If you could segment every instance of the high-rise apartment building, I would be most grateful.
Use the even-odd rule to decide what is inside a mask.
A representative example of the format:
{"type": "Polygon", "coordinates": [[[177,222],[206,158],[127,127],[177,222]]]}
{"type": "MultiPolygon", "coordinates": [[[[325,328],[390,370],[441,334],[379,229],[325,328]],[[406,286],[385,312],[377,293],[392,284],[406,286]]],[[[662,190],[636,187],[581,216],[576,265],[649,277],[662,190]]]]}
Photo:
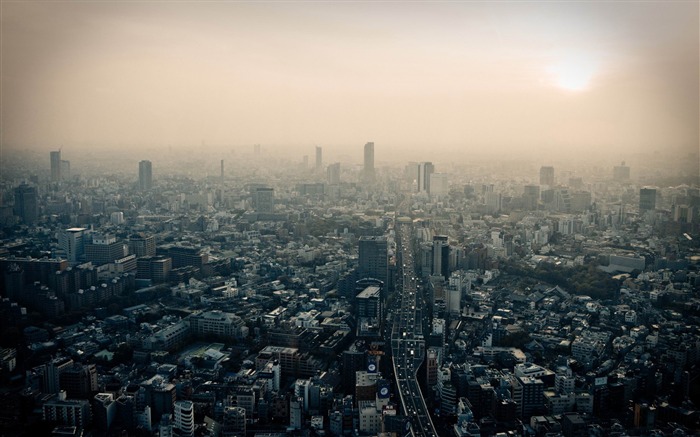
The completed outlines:
{"type": "Polygon", "coordinates": [[[418,165],[418,193],[430,193],[430,177],[434,172],[434,165],[430,162],[423,162],[418,165]]]}
{"type": "Polygon", "coordinates": [[[555,178],[554,167],[550,166],[543,166],[540,170],[540,185],[550,186],[554,186],[555,178]]]}
{"type": "Polygon", "coordinates": [[[359,238],[359,278],[373,278],[384,282],[385,286],[387,285],[388,263],[387,241],[385,237],[377,236],[367,236],[359,238]]]}
{"type": "Polygon", "coordinates": [[[269,213],[274,212],[274,189],[266,187],[260,187],[255,189],[253,193],[253,207],[256,212],[269,213]]]}
{"type": "Polygon", "coordinates": [[[374,181],[375,177],[374,158],[374,142],[367,142],[364,147],[364,177],[365,181],[370,182],[374,181]]]}
{"type": "Polygon", "coordinates": [[[56,182],[61,180],[61,151],[59,150],[57,151],[51,151],[50,154],[51,181],[56,182]]]}
{"type": "Polygon", "coordinates": [[[322,167],[322,147],[318,146],[316,146],[315,151],[315,167],[316,171],[320,171],[322,167]]]}
{"type": "Polygon", "coordinates": [[[657,194],[657,190],[654,188],[640,188],[640,195],[639,208],[640,212],[648,211],[656,209],[657,194]]]}
{"type": "Polygon", "coordinates": [[[151,161],[145,160],[139,161],[139,188],[144,191],[152,189],[152,165],[151,161]]]}
{"type": "Polygon", "coordinates": [[[189,400],[179,400],[174,403],[173,417],[174,421],[173,427],[178,431],[178,435],[185,437],[190,437],[194,436],[195,427],[194,418],[194,403],[189,400]]]}
{"type": "Polygon", "coordinates": [[[19,217],[24,224],[31,224],[37,221],[38,217],[38,194],[36,188],[27,184],[22,184],[14,189],[14,214],[19,217]]]}

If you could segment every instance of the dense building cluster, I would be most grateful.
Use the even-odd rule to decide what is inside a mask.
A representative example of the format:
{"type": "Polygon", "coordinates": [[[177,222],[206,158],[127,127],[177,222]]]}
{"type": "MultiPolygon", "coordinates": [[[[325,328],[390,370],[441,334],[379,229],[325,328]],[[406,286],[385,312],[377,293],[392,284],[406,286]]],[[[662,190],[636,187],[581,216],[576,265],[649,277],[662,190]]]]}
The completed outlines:
{"type": "Polygon", "coordinates": [[[3,175],[0,203],[0,344],[0,428],[3,435],[275,436],[280,435],[386,436],[390,435],[499,436],[558,436],[695,435],[700,429],[700,188],[634,174],[627,165],[562,170],[560,165],[497,167],[423,162],[375,167],[375,143],[357,149],[363,163],[334,162],[324,167],[323,148],[315,147],[315,162],[290,163],[264,154],[258,146],[228,167],[217,160],[213,177],[196,162],[179,167],[166,158],[136,161],[127,173],[82,170],[55,150],[43,164],[50,172],[3,175]]]}

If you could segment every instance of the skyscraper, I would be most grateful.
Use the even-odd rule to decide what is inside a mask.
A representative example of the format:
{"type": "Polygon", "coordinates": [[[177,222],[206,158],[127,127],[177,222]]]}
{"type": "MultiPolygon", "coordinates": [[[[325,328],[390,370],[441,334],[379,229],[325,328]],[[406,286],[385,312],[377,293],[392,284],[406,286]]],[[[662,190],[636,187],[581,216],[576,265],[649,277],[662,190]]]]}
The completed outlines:
{"type": "Polygon", "coordinates": [[[364,178],[366,182],[370,182],[374,181],[375,177],[374,160],[374,142],[367,142],[364,147],[364,178]]]}
{"type": "Polygon", "coordinates": [[[327,171],[327,177],[329,185],[338,185],[340,182],[340,163],[335,163],[328,166],[327,171]]]}
{"type": "Polygon", "coordinates": [[[139,188],[144,191],[152,189],[152,165],[151,161],[145,160],[139,161],[139,188]]]}
{"type": "Polygon", "coordinates": [[[38,195],[35,187],[26,184],[22,184],[16,188],[14,192],[14,214],[19,217],[23,223],[28,224],[36,222],[38,215],[38,195]]]}
{"type": "Polygon", "coordinates": [[[56,182],[61,180],[61,151],[60,150],[56,151],[51,151],[50,154],[51,176],[51,181],[56,182]]]}
{"type": "Polygon", "coordinates": [[[434,165],[430,162],[423,162],[418,165],[418,193],[430,193],[430,176],[434,171],[434,165]]]}
{"type": "Polygon", "coordinates": [[[553,186],[554,184],[554,167],[550,166],[543,166],[540,170],[540,185],[553,186]]]}
{"type": "Polygon", "coordinates": [[[322,167],[322,147],[318,146],[316,146],[315,151],[315,167],[316,171],[320,171],[322,167]]]}

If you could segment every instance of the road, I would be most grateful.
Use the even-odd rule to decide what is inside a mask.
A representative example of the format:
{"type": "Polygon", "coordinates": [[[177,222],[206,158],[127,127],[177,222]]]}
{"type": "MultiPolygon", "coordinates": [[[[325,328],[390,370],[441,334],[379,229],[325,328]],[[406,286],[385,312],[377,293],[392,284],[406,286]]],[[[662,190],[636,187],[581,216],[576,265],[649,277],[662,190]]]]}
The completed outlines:
{"type": "Polygon", "coordinates": [[[410,434],[417,436],[437,436],[436,431],[417,380],[416,373],[422,362],[425,355],[425,344],[422,332],[422,312],[418,306],[420,292],[415,274],[412,243],[412,225],[405,223],[399,223],[396,228],[397,234],[397,246],[399,254],[401,272],[399,276],[396,304],[390,309],[393,321],[391,335],[392,363],[403,414],[409,418],[411,426],[410,434]]]}

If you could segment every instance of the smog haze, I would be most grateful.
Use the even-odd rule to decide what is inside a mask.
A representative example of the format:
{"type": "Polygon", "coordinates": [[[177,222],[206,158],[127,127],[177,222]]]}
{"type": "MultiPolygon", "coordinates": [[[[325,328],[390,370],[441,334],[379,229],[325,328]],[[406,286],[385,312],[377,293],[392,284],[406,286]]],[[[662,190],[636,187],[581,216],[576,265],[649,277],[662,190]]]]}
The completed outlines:
{"type": "Polygon", "coordinates": [[[695,153],[698,147],[698,1],[680,2],[357,2],[204,2],[2,2],[2,146],[5,151],[97,148],[188,147],[234,148],[260,144],[298,155],[307,154],[314,144],[339,152],[360,146],[369,139],[377,142],[378,159],[390,160],[398,150],[408,157],[427,149],[437,153],[469,154],[490,151],[536,156],[554,153],[579,155],[582,151],[623,153],[665,151],[695,153]]]}

